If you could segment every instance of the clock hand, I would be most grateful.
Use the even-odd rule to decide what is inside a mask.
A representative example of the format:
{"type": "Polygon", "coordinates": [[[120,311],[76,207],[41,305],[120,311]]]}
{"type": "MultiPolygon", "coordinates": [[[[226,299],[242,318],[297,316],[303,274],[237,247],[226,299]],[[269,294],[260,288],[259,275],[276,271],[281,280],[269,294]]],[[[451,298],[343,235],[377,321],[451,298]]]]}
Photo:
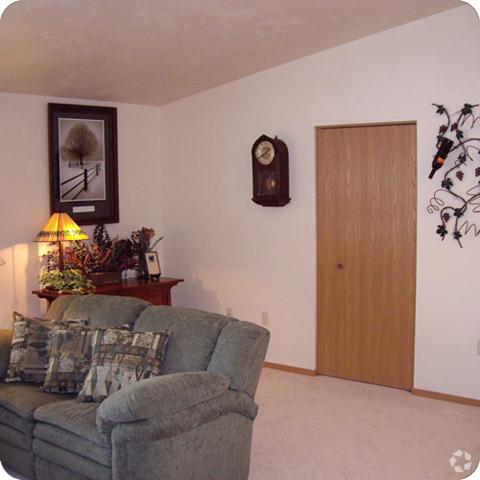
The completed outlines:
{"type": "Polygon", "coordinates": [[[269,153],[270,153],[270,151],[268,148],[261,156],[257,157],[257,160],[259,160],[269,153]]]}

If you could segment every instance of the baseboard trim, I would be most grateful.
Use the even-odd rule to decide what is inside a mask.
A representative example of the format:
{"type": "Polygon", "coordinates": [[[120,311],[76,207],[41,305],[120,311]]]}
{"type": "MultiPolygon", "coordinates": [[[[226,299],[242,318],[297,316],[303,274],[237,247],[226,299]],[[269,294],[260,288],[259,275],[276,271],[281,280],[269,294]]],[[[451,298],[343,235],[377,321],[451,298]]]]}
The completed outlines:
{"type": "MultiPolygon", "coordinates": [[[[411,392],[413,395],[442,401],[446,401],[466,405],[480,407],[480,400],[452,395],[431,391],[413,388],[411,392]]],[[[307,369],[269,362],[264,362],[264,367],[267,368],[291,373],[304,375],[313,377],[318,375],[316,371],[307,369]]]]}
{"type": "Polygon", "coordinates": [[[412,391],[412,394],[418,396],[439,400],[445,401],[467,405],[480,407],[480,400],[463,397],[436,392],[414,388],[412,391]]]}
{"type": "Polygon", "coordinates": [[[282,371],[290,373],[299,374],[310,376],[316,376],[317,374],[315,370],[312,370],[296,367],[280,364],[269,362],[264,362],[264,367],[268,368],[282,371]]]}

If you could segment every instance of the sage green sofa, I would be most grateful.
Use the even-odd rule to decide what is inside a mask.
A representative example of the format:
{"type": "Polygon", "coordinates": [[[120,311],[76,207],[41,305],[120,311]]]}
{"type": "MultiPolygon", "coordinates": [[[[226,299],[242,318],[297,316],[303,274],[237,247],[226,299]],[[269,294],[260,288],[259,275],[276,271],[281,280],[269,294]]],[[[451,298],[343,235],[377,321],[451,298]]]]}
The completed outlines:
{"type": "MultiPolygon", "coordinates": [[[[247,480],[249,472],[252,429],[257,410],[254,397],[269,340],[269,332],[259,326],[220,315],[184,308],[153,306],[141,300],[123,297],[92,295],[58,297],[47,312],[48,319],[88,318],[93,326],[110,327],[130,323],[135,331],[157,331],[168,329],[171,333],[164,360],[162,376],[132,384],[113,394],[101,403],[81,403],[71,396],[43,393],[33,384],[0,384],[0,461],[7,467],[31,479],[46,480],[247,480]]],[[[3,330],[0,335],[0,379],[4,376],[8,364],[10,335],[3,330]]]]}

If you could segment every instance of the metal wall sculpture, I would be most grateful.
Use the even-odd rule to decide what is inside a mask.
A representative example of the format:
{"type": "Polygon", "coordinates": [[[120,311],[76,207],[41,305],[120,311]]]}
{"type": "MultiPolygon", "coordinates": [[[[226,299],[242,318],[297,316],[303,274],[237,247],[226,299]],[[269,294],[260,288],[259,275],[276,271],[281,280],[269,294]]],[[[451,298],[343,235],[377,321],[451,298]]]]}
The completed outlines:
{"type": "Polygon", "coordinates": [[[441,180],[441,188],[436,190],[426,210],[430,213],[438,212],[441,222],[437,228],[437,234],[441,237],[442,241],[449,236],[462,247],[462,239],[466,234],[480,235],[480,226],[465,219],[466,212],[480,213],[480,138],[468,138],[467,132],[473,129],[480,118],[475,116],[474,109],[479,105],[464,104],[463,108],[451,115],[444,105],[433,104],[437,109],[437,113],[445,118],[445,123],[441,125],[437,139],[437,153],[434,158],[429,178],[433,179],[436,173],[445,166],[446,170],[441,180]],[[447,157],[451,156],[456,155],[455,162],[447,162],[447,157]]]}

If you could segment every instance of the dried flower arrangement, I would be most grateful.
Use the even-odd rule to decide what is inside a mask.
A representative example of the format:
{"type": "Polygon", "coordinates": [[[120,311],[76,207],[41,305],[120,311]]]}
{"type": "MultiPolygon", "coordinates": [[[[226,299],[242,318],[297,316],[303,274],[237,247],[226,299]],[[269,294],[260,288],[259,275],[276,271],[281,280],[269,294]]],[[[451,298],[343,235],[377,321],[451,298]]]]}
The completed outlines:
{"type": "MultiPolygon", "coordinates": [[[[163,237],[159,238],[153,245],[151,244],[156,232],[150,228],[143,227],[139,230],[132,232],[131,238],[111,238],[105,225],[101,224],[95,227],[91,242],[87,243],[82,241],[74,242],[64,248],[64,257],[65,271],[71,271],[80,272],[86,278],[91,279],[96,286],[119,282],[122,278],[122,272],[132,269],[136,270],[137,276],[142,277],[148,273],[145,261],[145,253],[151,250],[163,237]]],[[[63,276],[58,267],[58,251],[54,250],[44,255],[44,263],[45,267],[41,278],[45,277],[46,273],[54,274],[58,277],[63,276]]]]}
{"type": "Polygon", "coordinates": [[[65,249],[65,264],[78,268],[88,273],[122,272],[126,270],[136,268],[137,264],[133,242],[129,239],[111,239],[105,225],[101,224],[95,227],[91,242],[88,244],[84,242],[73,242],[70,246],[65,249]]]}

